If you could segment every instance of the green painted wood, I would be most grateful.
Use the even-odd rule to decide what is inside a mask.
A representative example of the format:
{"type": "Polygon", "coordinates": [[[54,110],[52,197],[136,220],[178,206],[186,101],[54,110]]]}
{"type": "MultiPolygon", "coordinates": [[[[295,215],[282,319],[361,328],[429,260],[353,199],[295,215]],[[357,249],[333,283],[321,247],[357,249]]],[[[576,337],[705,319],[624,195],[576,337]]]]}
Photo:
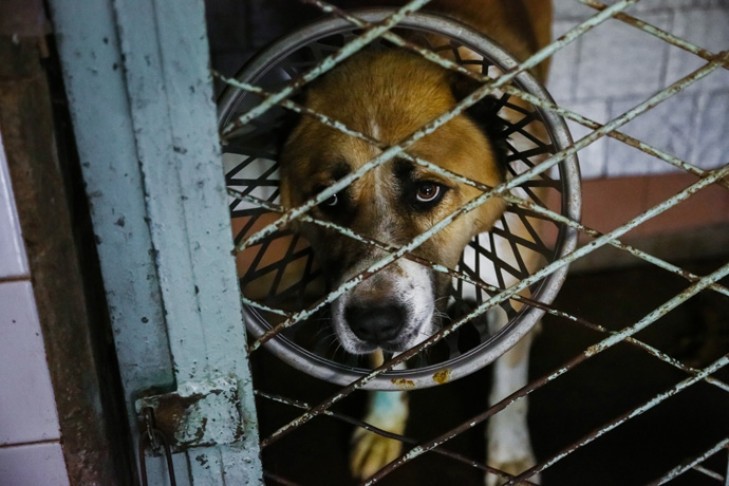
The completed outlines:
{"type": "MultiPolygon", "coordinates": [[[[177,384],[231,377],[238,381],[245,432],[242,442],[227,446],[200,448],[174,457],[179,484],[262,484],[256,418],[245,347],[245,336],[232,252],[232,241],[216,127],[202,2],[193,0],[134,2],[127,0],[104,0],[80,3],[75,0],[51,0],[52,12],[87,190],[90,199],[106,291],[109,302],[128,410],[137,393],[154,386],[173,388],[177,384]]],[[[150,459],[150,480],[155,484],[166,484],[161,461],[150,459]]],[[[135,416],[129,417],[136,434],[135,416]]]]}

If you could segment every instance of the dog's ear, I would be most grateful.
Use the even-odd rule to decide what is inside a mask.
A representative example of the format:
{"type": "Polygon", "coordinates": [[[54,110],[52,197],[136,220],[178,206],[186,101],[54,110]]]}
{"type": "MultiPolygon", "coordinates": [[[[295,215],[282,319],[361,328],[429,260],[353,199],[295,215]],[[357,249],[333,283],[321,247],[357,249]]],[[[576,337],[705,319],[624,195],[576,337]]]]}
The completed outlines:
{"type": "MultiPolygon", "coordinates": [[[[466,115],[472,119],[484,133],[489,140],[495,152],[496,158],[503,176],[506,172],[507,162],[507,134],[506,130],[508,126],[504,119],[499,116],[499,112],[503,106],[503,100],[492,95],[488,95],[466,110],[466,115]]],[[[460,101],[478,89],[482,85],[477,81],[458,73],[453,73],[451,80],[451,89],[456,100],[460,101]]]]}

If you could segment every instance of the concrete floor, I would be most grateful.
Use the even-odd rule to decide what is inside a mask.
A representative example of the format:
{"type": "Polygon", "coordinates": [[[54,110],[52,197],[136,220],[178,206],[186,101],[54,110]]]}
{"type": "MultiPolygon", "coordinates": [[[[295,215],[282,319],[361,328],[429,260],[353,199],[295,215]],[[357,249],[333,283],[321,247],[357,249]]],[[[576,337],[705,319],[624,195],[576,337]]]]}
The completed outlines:
{"type": "MultiPolygon", "coordinates": [[[[643,415],[632,420],[554,465],[543,474],[543,485],[642,485],[729,436],[729,394],[707,384],[699,383],[643,415]]],[[[545,460],[588,433],[684,379],[686,375],[627,344],[621,344],[583,364],[531,395],[529,422],[535,450],[540,460],[545,460]]],[[[620,329],[636,321],[687,286],[686,281],[655,268],[639,267],[624,270],[569,276],[555,307],[615,330],[620,329]]],[[[264,468],[297,484],[318,486],[354,484],[347,474],[348,441],[353,427],[330,418],[318,418],[264,450],[264,468]]],[[[729,299],[711,292],[704,292],[667,315],[637,337],[688,364],[702,367],[729,351],[729,299]]],[[[406,435],[419,440],[427,440],[485,410],[490,377],[487,369],[450,385],[411,393],[411,419],[406,435]]],[[[599,334],[560,319],[547,317],[532,351],[531,378],[543,376],[601,338],[599,334]]],[[[256,388],[315,404],[336,392],[337,387],[303,376],[261,352],[254,360],[256,388]]],[[[380,485],[483,485],[480,471],[434,454],[428,454],[390,475],[380,485]]],[[[295,410],[260,399],[259,412],[263,437],[299,414],[295,410]]],[[[477,460],[485,456],[482,426],[447,443],[447,448],[477,460]]],[[[690,472],[670,484],[698,486],[719,484],[701,473],[690,472]]],[[[709,273],[728,260],[724,258],[711,261],[682,263],[683,267],[701,274],[709,273]]],[[[364,400],[361,394],[349,398],[336,409],[359,418],[364,400]]],[[[725,451],[705,464],[713,469],[726,472],[727,460],[725,451]]],[[[729,369],[714,375],[729,381],[729,369]]]]}

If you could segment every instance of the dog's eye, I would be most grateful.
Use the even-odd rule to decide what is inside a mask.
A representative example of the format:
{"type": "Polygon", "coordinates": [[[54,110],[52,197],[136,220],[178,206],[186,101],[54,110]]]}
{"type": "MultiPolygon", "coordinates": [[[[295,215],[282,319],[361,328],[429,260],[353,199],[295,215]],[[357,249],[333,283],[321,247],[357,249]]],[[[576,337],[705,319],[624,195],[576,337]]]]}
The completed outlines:
{"type": "MultiPolygon", "coordinates": [[[[341,203],[341,198],[339,193],[335,193],[335,194],[331,196],[327,199],[319,203],[319,207],[331,208],[335,207],[341,203]]],[[[316,185],[312,193],[312,197],[316,195],[327,189],[328,186],[324,185],[316,185]]]]}
{"type": "Polygon", "coordinates": [[[335,206],[339,203],[339,199],[338,194],[335,194],[323,202],[322,205],[330,207],[334,207],[335,206]]]}
{"type": "Polygon", "coordinates": [[[433,204],[439,201],[444,194],[445,190],[444,186],[433,182],[426,181],[418,183],[416,187],[415,198],[418,203],[425,204],[433,204]]]}

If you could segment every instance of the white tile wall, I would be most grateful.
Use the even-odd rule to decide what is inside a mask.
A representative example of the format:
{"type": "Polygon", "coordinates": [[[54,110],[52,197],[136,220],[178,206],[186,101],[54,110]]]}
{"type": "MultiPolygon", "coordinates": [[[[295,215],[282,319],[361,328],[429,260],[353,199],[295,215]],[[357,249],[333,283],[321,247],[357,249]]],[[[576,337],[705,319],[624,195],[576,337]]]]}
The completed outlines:
{"type": "MultiPolygon", "coordinates": [[[[724,7],[692,11],[694,10],[684,11],[676,14],[672,32],[676,35],[713,52],[720,52],[729,48],[729,1],[724,7]]],[[[683,50],[673,48],[670,52],[667,75],[668,79],[675,80],[702,66],[706,61],[683,50]]],[[[702,81],[702,89],[706,92],[724,90],[729,86],[729,70],[719,69],[702,81]]]]}
{"type": "Polygon", "coordinates": [[[26,256],[23,246],[19,224],[17,218],[12,188],[10,181],[2,140],[0,135],[0,279],[7,278],[15,278],[29,274],[26,256]]]}
{"type": "MultiPolygon", "coordinates": [[[[614,19],[606,21],[554,55],[548,88],[557,102],[586,116],[607,114],[607,122],[704,64],[707,61],[614,19]]],[[[699,167],[710,169],[729,163],[729,70],[718,70],[620,129],[652,145],[699,167]]],[[[626,12],[715,53],[724,50],[729,44],[729,0],[643,0],[626,12]]],[[[676,171],[672,166],[614,140],[606,140],[578,153],[584,178],[592,178],[662,173],[676,171]]],[[[553,30],[555,36],[562,34],[596,12],[574,0],[555,0],[555,18],[553,30]]],[[[584,129],[571,125],[576,138],[585,133],[584,129]]]]}
{"type": "MultiPolygon", "coordinates": [[[[616,98],[639,94],[655,92],[662,87],[669,46],[664,42],[637,29],[612,19],[589,32],[580,40],[580,59],[577,68],[577,81],[576,97],[581,100],[592,100],[598,98],[616,98]]],[[[669,13],[648,14],[641,17],[646,21],[663,29],[670,28],[672,17],[669,13]]]]}
{"type": "Polygon", "coordinates": [[[53,391],[47,366],[45,350],[31,285],[29,281],[0,283],[0,309],[3,309],[0,320],[0,391],[0,445],[58,439],[60,435],[53,391]]]}
{"type": "Polygon", "coordinates": [[[698,97],[697,108],[699,115],[698,130],[704,143],[694,145],[693,158],[699,166],[707,169],[729,163],[729,89],[723,91],[710,93],[703,93],[698,97]]]}
{"type": "MultiPolygon", "coordinates": [[[[694,119],[694,99],[690,92],[678,94],[670,103],[661,104],[625,125],[622,131],[684,160],[689,160],[691,156],[691,149],[695,135],[693,126],[685,121],[694,119]]],[[[608,147],[607,176],[639,175],[648,172],[662,172],[678,170],[658,159],[617,141],[609,140],[608,147]]],[[[642,101],[643,97],[634,97],[624,100],[614,100],[610,106],[610,117],[615,118],[642,101]]]]}
{"type": "Polygon", "coordinates": [[[29,272],[29,268],[23,244],[3,146],[0,141],[0,486],[64,486],[69,484],[60,442],[59,424],[42,335],[29,272]]]}
{"type": "Polygon", "coordinates": [[[65,486],[69,484],[61,447],[58,443],[46,443],[42,444],[33,444],[8,448],[0,448],[0,484],[8,486],[65,486]]]}

